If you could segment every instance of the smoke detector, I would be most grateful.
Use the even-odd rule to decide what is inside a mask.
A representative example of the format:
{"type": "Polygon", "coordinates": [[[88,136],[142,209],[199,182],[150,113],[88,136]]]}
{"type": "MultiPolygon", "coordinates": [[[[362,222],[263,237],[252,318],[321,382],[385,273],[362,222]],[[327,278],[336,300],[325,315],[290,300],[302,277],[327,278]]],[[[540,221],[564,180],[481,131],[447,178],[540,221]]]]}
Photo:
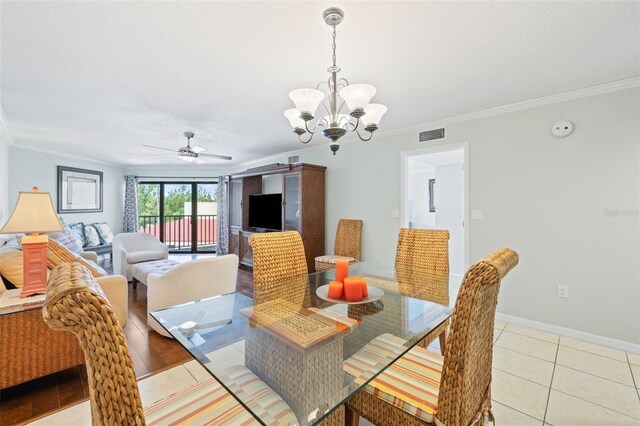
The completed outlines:
{"type": "Polygon", "coordinates": [[[556,123],[552,126],[551,131],[552,135],[558,138],[563,138],[569,136],[574,130],[574,126],[572,122],[565,120],[556,123]]]}

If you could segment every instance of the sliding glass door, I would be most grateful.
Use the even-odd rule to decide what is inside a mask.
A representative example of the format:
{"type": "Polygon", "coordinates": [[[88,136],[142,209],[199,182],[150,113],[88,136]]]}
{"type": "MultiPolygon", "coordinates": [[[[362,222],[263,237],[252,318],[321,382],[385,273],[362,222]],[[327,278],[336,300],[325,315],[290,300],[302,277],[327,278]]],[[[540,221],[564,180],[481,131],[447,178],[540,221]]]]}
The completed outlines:
{"type": "Polygon", "coordinates": [[[215,252],[217,243],[217,233],[216,229],[217,215],[217,204],[216,199],[217,183],[199,182],[143,182],[138,184],[138,200],[140,232],[150,233],[169,246],[170,252],[184,252],[188,253],[215,252]]]}

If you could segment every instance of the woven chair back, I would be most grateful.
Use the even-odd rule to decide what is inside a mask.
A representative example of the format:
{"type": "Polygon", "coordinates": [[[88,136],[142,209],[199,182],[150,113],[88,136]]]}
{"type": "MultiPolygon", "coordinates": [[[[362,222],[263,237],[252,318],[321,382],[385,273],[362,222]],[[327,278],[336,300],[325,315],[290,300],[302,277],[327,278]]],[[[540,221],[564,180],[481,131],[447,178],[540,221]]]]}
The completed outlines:
{"type": "Polygon", "coordinates": [[[334,246],[334,255],[352,257],[359,261],[361,260],[361,232],[363,221],[361,220],[347,219],[340,219],[337,226],[336,235],[334,246]]]}
{"type": "Polygon", "coordinates": [[[395,268],[401,292],[444,305],[449,305],[449,259],[448,248],[449,232],[444,230],[410,229],[402,228],[399,233],[395,262],[395,268]]]}
{"type": "Polygon", "coordinates": [[[294,231],[276,232],[254,234],[249,237],[249,243],[252,247],[253,257],[254,306],[278,299],[285,300],[300,306],[308,306],[310,299],[308,293],[308,272],[303,243],[299,233],[294,231]]]}
{"type": "Polygon", "coordinates": [[[49,279],[43,313],[44,321],[54,330],[70,331],[76,335],[84,352],[89,385],[92,422],[93,426],[130,425],[145,425],[144,414],[132,362],[122,328],[102,290],[85,267],[79,263],[61,264],[52,271],[49,279]]]}
{"type": "Polygon", "coordinates": [[[452,318],[449,338],[445,349],[443,373],[438,401],[438,410],[436,417],[440,423],[448,425],[469,425],[477,418],[478,414],[488,409],[490,402],[490,391],[494,322],[498,295],[501,279],[518,263],[519,257],[515,251],[506,248],[498,250],[470,267],[465,276],[460,288],[452,318]]]}

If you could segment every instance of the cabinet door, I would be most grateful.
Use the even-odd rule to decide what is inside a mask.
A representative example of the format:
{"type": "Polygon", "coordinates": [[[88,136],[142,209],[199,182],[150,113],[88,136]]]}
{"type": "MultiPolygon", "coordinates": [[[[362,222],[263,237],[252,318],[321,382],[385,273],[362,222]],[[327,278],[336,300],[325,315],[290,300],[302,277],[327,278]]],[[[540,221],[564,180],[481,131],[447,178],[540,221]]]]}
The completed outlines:
{"type": "Polygon", "coordinates": [[[232,179],[230,183],[230,226],[234,227],[239,229],[242,225],[242,179],[232,179]]]}
{"type": "Polygon", "coordinates": [[[300,231],[300,203],[301,193],[300,188],[301,178],[299,173],[284,174],[284,231],[300,231]]]}
{"type": "Polygon", "coordinates": [[[251,233],[243,232],[241,230],[239,238],[239,254],[238,254],[241,263],[247,266],[253,266],[253,256],[252,249],[249,243],[248,238],[252,235],[251,233]]]}

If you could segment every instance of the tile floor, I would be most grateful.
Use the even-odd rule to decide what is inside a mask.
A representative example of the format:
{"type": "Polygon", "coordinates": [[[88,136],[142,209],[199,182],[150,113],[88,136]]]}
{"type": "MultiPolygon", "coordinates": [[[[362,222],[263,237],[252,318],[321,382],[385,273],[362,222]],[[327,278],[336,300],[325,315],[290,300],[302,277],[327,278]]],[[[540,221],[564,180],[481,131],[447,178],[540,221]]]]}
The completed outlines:
{"type": "MultiPolygon", "coordinates": [[[[539,425],[568,426],[599,425],[640,425],[640,356],[609,348],[497,321],[495,332],[492,394],[494,414],[498,425],[516,426],[539,425]]],[[[176,392],[185,389],[211,376],[195,361],[184,364],[140,381],[141,397],[145,406],[176,392]]],[[[31,423],[35,425],[87,425],[91,424],[89,402],[85,402],[31,423]]],[[[214,365],[222,369],[243,359],[244,346],[242,342],[208,355],[214,365]]],[[[439,352],[439,346],[435,342],[429,349],[439,352]]],[[[360,426],[371,425],[366,420],[360,420],[360,426]]]]}

